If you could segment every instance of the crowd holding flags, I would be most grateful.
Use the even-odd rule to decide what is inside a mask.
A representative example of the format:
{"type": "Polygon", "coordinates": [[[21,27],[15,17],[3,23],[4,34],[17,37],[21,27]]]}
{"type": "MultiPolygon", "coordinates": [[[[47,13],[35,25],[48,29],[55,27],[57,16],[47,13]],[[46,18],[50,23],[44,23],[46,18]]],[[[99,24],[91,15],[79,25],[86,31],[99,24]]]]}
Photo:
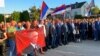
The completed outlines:
{"type": "MultiPolygon", "coordinates": [[[[93,22],[91,19],[90,22],[86,22],[90,20],[82,19],[84,20],[73,20],[75,19],[70,20],[64,19],[64,21],[63,21],[59,19],[53,20],[49,21],[51,20],[46,20],[47,15],[50,13],[50,9],[49,8],[44,1],[43,1],[41,9],[40,19],[43,24],[41,24],[42,26],[43,27],[39,27],[38,25],[40,22],[37,21],[39,20],[34,20],[31,22],[18,22],[17,26],[16,27],[16,23],[15,21],[11,21],[11,22],[7,24],[8,29],[7,27],[8,32],[6,33],[12,33],[7,35],[9,36],[10,35],[14,35],[15,33],[15,36],[11,36],[9,37],[11,48],[10,46],[9,52],[9,56],[14,56],[14,54],[15,56],[14,51],[18,51],[17,52],[18,55],[23,53],[23,52],[28,46],[33,45],[31,46],[35,48],[37,46],[40,48],[42,48],[46,46],[47,49],[47,44],[49,45],[53,48],[59,47],[58,46],[63,44],[64,45],[68,44],[68,42],[72,41],[76,42],[78,38],[79,41],[81,38],[86,39],[87,39],[87,35],[86,34],[88,30],[87,31],[87,27],[88,23],[91,23],[91,26],[92,29],[92,26],[96,26],[94,25],[92,25],[93,24],[97,24],[99,26],[100,24],[97,23],[99,22],[95,20],[100,20],[100,19],[93,20],[93,22]],[[44,33],[44,30],[48,32],[44,33]],[[46,36],[44,35],[47,34],[46,36]],[[42,21],[43,19],[44,21],[42,21]],[[45,23],[43,22],[45,21],[45,23]],[[80,37],[79,36],[80,34],[80,37]],[[15,50],[16,49],[18,50],[15,50]]],[[[66,12],[66,10],[71,10],[71,6],[69,7],[68,7],[64,4],[56,8],[55,9],[51,14],[54,15],[61,13],[62,13],[66,14],[63,12],[66,12]]],[[[94,3],[94,0],[92,0],[90,4],[87,8],[88,11],[89,9],[89,12],[94,5],[95,7],[94,3]]],[[[4,0],[0,0],[0,7],[4,7],[4,0]]],[[[93,36],[95,40],[99,40],[100,38],[96,37],[95,38],[95,33],[94,36],[93,36]]],[[[98,37],[100,33],[99,31],[98,37]]],[[[5,29],[3,28],[2,28],[3,30],[5,29]]],[[[49,47],[48,45],[48,50],[49,48],[49,47]]],[[[98,30],[100,31],[100,29],[98,30]]]]}
{"type": "Polygon", "coordinates": [[[54,8],[56,9],[52,12],[51,13],[49,8],[43,0],[41,11],[41,12],[40,16],[41,14],[40,19],[46,19],[47,15],[49,14],[54,15],[59,14],[63,14],[64,13],[65,14],[66,9],[66,5],[64,4],[56,8],[54,8]]]}

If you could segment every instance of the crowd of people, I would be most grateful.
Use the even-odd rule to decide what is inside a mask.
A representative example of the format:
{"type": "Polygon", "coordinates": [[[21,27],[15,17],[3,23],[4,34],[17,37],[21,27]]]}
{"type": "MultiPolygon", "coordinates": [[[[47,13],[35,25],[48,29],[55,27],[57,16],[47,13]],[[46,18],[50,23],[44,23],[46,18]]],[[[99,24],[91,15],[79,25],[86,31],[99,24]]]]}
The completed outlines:
{"type": "MultiPolygon", "coordinates": [[[[78,43],[83,41],[81,40],[92,40],[96,41],[100,40],[100,18],[98,17],[99,18],[95,18],[81,19],[60,19],[56,18],[58,19],[54,19],[50,20],[52,19],[38,20],[34,20],[30,22],[30,21],[21,22],[17,22],[13,20],[10,21],[12,22],[7,22],[6,24],[4,23],[0,23],[0,56],[4,56],[5,54],[6,49],[8,46],[7,52],[9,53],[6,55],[11,56],[15,56],[17,55],[16,51],[16,47],[15,36],[16,31],[26,30],[33,29],[37,29],[42,26],[44,27],[44,31],[45,39],[46,46],[44,47],[42,47],[38,50],[40,50],[40,53],[44,54],[45,50],[46,52],[47,50],[53,48],[51,49],[57,48],[57,47],[62,45],[66,45],[70,42],[73,42],[78,43]]],[[[32,51],[32,53],[27,53],[29,54],[25,53],[27,54],[23,53],[22,55],[27,56],[32,56],[36,55],[34,53],[36,52],[32,51]]]]}

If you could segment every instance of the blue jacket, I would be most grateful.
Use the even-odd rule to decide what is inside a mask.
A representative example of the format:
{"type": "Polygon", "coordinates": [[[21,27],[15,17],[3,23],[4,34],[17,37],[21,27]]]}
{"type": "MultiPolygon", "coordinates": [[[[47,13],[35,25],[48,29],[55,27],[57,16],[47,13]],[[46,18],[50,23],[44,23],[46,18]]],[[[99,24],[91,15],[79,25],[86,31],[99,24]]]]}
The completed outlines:
{"type": "Polygon", "coordinates": [[[88,24],[86,23],[80,23],[80,30],[83,30],[81,31],[86,30],[87,30],[88,26],[88,24]]]}
{"type": "Polygon", "coordinates": [[[55,26],[56,28],[57,36],[59,36],[60,38],[61,34],[61,25],[59,24],[60,25],[56,24],[55,26]]]}
{"type": "Polygon", "coordinates": [[[95,28],[96,30],[100,30],[100,22],[99,21],[95,21],[95,28]]]}

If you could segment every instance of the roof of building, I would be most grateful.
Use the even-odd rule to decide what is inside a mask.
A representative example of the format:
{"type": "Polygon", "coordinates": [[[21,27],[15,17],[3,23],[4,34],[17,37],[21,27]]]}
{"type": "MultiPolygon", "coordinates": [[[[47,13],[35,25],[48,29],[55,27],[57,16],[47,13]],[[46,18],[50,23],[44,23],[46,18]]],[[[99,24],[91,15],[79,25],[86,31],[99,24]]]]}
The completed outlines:
{"type": "MultiPolygon", "coordinates": [[[[66,4],[66,8],[71,7],[71,9],[75,9],[80,8],[87,2],[85,1],[81,2],[77,2],[73,4],[67,5],[66,4]]],[[[55,8],[51,8],[51,10],[55,10],[55,8]]]]}
{"type": "Polygon", "coordinates": [[[80,8],[87,2],[85,1],[83,2],[77,2],[73,4],[67,5],[66,6],[66,7],[70,7],[70,5],[72,9],[80,8]]]}

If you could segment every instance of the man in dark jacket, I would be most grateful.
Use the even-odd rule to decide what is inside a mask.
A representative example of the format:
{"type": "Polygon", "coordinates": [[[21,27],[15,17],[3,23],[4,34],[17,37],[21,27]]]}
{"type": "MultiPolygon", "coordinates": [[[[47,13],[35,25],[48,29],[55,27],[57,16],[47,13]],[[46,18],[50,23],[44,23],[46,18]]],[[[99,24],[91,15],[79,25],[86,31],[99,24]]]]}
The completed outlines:
{"type": "Polygon", "coordinates": [[[81,38],[84,40],[88,39],[87,38],[86,32],[87,30],[88,25],[86,21],[84,19],[80,24],[80,30],[81,38]]]}
{"type": "Polygon", "coordinates": [[[57,47],[56,42],[57,32],[56,31],[55,22],[56,21],[52,20],[52,23],[50,27],[50,34],[52,39],[51,42],[51,47],[53,48],[57,47]]]}
{"type": "Polygon", "coordinates": [[[62,42],[64,45],[68,44],[68,28],[66,20],[64,20],[64,22],[61,28],[62,38],[62,42]]]}

